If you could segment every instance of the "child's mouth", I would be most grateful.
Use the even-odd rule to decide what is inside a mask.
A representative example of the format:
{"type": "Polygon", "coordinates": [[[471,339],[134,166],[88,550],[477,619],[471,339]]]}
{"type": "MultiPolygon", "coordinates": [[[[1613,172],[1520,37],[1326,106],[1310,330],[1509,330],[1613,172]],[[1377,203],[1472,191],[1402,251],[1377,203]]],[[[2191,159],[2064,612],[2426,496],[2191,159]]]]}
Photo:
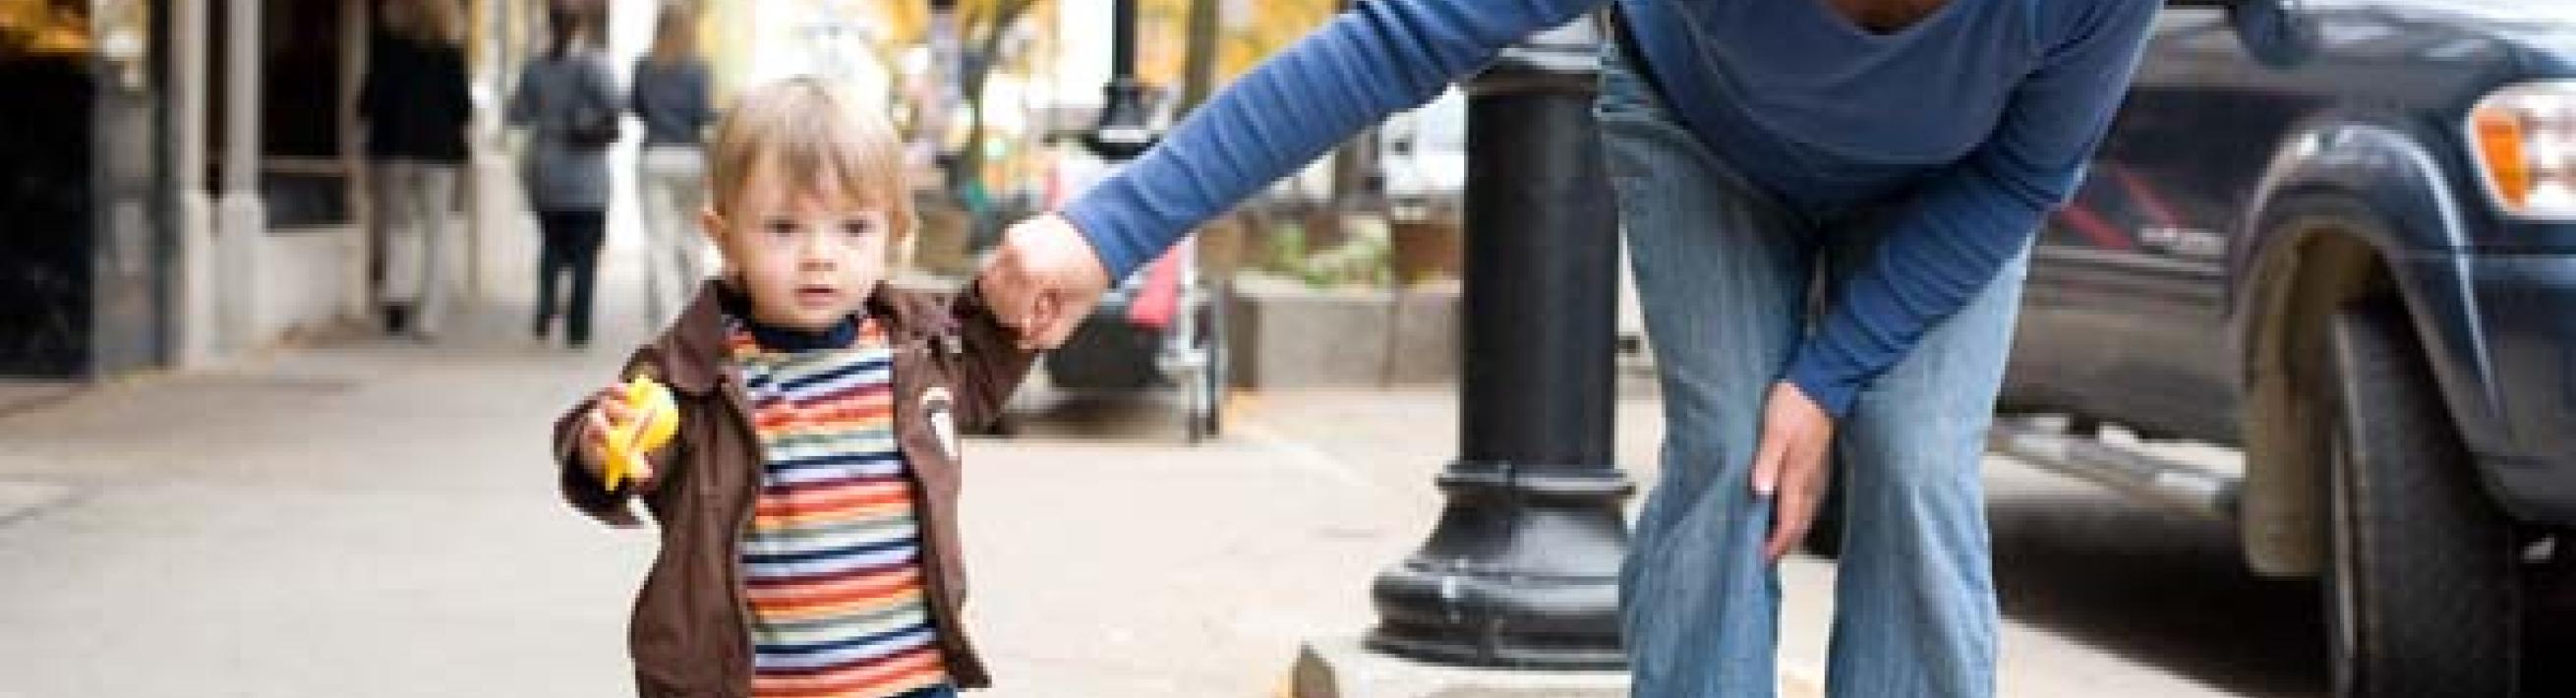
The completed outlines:
{"type": "Polygon", "coordinates": [[[795,291],[795,295],[800,304],[811,306],[817,306],[826,305],[837,300],[839,294],[836,288],[828,286],[800,286],[795,291]]]}

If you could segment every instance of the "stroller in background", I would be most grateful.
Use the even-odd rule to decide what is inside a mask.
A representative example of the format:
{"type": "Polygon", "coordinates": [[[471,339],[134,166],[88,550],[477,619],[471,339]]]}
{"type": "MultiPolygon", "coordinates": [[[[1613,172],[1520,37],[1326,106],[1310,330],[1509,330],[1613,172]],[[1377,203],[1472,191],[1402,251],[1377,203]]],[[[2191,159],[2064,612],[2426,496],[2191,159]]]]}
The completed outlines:
{"type": "Polygon", "coordinates": [[[1200,272],[1196,240],[1187,240],[1111,289],[1065,344],[1047,355],[1043,363],[1055,387],[1081,391],[1135,391],[1178,388],[1183,394],[1184,434],[1193,445],[1221,434],[1224,423],[1224,399],[1229,363],[1222,289],[1200,272]]]}
{"type": "MultiPolygon", "coordinates": [[[[1080,392],[1139,392],[1171,389],[1181,391],[1184,434],[1192,445],[1220,435],[1224,426],[1224,401],[1230,367],[1222,284],[1202,273],[1197,240],[1186,239],[1111,288],[1063,345],[1046,355],[1043,364],[1053,387],[1080,392]]],[[[1051,174],[1039,210],[1054,210],[1069,195],[1106,172],[1099,162],[1084,162],[1093,169],[1061,168],[1051,174]]],[[[1006,414],[994,430],[1005,435],[1015,429],[1016,415],[1006,414]]],[[[1000,229],[995,225],[990,237],[997,243],[1000,229]]]]}

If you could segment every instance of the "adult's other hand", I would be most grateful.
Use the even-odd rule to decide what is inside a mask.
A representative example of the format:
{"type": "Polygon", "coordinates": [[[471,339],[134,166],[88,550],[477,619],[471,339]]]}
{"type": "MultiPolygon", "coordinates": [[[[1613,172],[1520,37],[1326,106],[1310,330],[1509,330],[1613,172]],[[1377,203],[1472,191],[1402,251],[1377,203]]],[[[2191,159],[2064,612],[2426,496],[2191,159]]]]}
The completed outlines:
{"type": "Polygon", "coordinates": [[[1773,499],[1773,528],[1764,547],[1764,561],[1774,563],[1787,554],[1808,532],[1829,481],[1830,471],[1826,466],[1835,428],[1834,419],[1794,384],[1785,381],[1775,385],[1766,402],[1760,441],[1752,468],[1752,489],[1760,496],[1773,499]]]}
{"type": "Polygon", "coordinates": [[[1052,349],[1061,345],[1090,312],[1108,286],[1107,273],[1089,242],[1071,222],[1056,214],[1047,214],[1014,224],[1005,233],[1001,244],[978,278],[980,290],[998,319],[1018,332],[1020,344],[1027,350],[1052,349]]]}

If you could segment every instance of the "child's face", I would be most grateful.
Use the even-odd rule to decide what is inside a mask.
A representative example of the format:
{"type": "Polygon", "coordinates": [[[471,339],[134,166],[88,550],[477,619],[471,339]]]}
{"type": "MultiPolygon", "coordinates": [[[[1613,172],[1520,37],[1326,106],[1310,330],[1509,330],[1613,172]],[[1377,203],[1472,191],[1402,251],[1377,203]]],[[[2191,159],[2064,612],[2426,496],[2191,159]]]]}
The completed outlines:
{"type": "Polygon", "coordinates": [[[891,225],[883,208],[863,205],[857,197],[780,181],[772,167],[755,167],[726,210],[705,212],[703,227],[723,253],[730,274],[750,297],[756,320],[771,325],[814,331],[826,330],[860,308],[873,288],[884,276],[891,225]]]}

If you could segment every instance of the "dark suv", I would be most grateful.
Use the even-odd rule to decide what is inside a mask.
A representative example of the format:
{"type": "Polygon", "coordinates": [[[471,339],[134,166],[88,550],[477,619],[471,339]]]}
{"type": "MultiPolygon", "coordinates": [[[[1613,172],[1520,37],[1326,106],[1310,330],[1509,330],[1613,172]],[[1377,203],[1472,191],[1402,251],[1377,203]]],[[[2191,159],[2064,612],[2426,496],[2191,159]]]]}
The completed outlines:
{"type": "Polygon", "coordinates": [[[2576,0],[2254,0],[2230,7],[2169,7],[2120,114],[2077,199],[2052,220],[2037,246],[1995,443],[1998,449],[2144,497],[2237,522],[2248,566],[2265,575],[2321,579],[2338,696],[2509,696],[2517,682],[2520,589],[2534,564],[2563,551],[2576,516],[2576,0]],[[2145,438],[2212,442],[2240,448],[2242,467],[2164,458],[2138,441],[2092,439],[2106,422],[2145,438]]]}

